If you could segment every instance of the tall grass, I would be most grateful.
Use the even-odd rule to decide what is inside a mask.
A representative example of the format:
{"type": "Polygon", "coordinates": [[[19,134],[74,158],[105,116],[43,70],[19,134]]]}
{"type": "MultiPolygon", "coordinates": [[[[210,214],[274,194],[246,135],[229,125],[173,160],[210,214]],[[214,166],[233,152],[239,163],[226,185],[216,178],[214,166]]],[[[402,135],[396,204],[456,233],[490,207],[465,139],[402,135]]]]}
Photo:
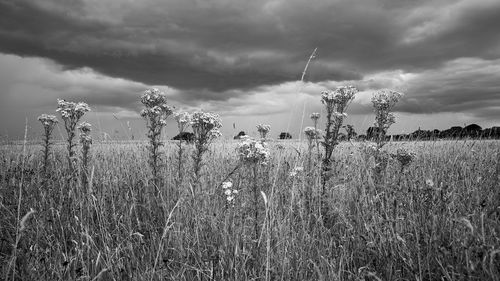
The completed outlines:
{"type": "MultiPolygon", "coordinates": [[[[89,164],[95,172],[89,183],[94,187],[88,197],[76,191],[71,193],[73,205],[64,215],[57,199],[65,187],[65,146],[54,143],[50,159],[53,164],[47,190],[42,190],[44,156],[37,145],[27,145],[25,153],[20,145],[0,145],[0,249],[1,279],[9,280],[276,280],[498,280],[500,259],[500,185],[500,151],[498,141],[467,141],[388,143],[384,148],[391,154],[402,148],[417,152],[414,160],[402,169],[400,161],[390,158],[382,180],[383,192],[373,194],[366,192],[374,186],[374,158],[365,154],[361,143],[340,143],[336,148],[329,181],[322,199],[321,172],[306,172],[291,176],[295,162],[308,160],[306,143],[270,142],[270,157],[267,164],[258,168],[258,187],[265,197],[258,200],[259,214],[259,229],[257,238],[254,231],[254,169],[244,167],[234,170],[240,160],[235,152],[236,144],[231,141],[213,142],[206,152],[197,204],[188,204],[188,195],[181,196],[179,200],[171,200],[165,195],[180,190],[189,190],[190,181],[177,181],[176,144],[168,142],[162,147],[164,172],[159,175],[165,183],[158,195],[146,192],[151,172],[145,143],[93,143],[89,164]],[[230,209],[220,184],[229,175],[239,195],[230,209]],[[310,187],[313,194],[308,213],[303,211],[303,197],[293,196],[310,187]],[[330,223],[327,228],[321,220],[321,202],[324,198],[328,205],[330,223]],[[253,261],[255,242],[260,246],[260,261],[253,261]],[[22,214],[29,214],[23,222],[22,236],[19,225],[22,214]]],[[[193,161],[186,161],[183,169],[192,169],[193,161]]],[[[313,166],[322,161],[312,157],[313,166]]],[[[192,153],[193,147],[186,144],[186,149],[192,153]]]]}

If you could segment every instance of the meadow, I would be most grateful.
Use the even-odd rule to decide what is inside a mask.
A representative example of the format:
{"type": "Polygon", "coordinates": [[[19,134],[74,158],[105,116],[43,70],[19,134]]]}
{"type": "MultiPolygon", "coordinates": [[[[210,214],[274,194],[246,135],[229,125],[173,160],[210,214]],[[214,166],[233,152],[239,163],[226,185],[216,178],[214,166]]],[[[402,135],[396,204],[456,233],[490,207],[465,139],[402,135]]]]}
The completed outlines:
{"type": "Polygon", "coordinates": [[[390,153],[402,148],[414,152],[414,156],[405,164],[390,156],[386,167],[375,176],[378,164],[364,142],[342,142],[335,148],[324,193],[320,166],[323,150],[309,149],[306,141],[267,141],[269,158],[264,165],[245,165],[237,151],[239,141],[217,140],[208,145],[199,174],[194,177],[193,156],[195,145],[183,143],[183,155],[179,166],[178,142],[168,141],[159,149],[158,178],[153,180],[147,142],[94,142],[89,153],[88,177],[81,177],[81,164],[72,173],[68,171],[66,146],[62,143],[53,144],[47,172],[43,173],[44,158],[41,144],[7,144],[0,146],[0,249],[1,279],[8,280],[500,280],[500,145],[498,141],[475,140],[412,142],[389,142],[382,149],[390,153]],[[227,194],[228,184],[234,192],[227,194]]]}

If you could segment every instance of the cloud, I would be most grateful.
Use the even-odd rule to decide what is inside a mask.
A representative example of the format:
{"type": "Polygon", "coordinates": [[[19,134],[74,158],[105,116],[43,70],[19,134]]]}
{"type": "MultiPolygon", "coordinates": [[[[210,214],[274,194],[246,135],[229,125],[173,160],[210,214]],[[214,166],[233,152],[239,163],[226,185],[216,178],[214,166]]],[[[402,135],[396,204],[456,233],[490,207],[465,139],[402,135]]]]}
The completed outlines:
{"type": "Polygon", "coordinates": [[[3,115],[53,110],[56,98],[87,101],[102,115],[133,119],[140,107],[138,97],[143,90],[154,85],[167,93],[173,105],[186,110],[200,109],[218,112],[229,120],[271,122],[277,126],[302,123],[302,112],[322,111],[319,96],[321,91],[345,84],[353,84],[361,90],[349,111],[361,126],[372,112],[370,99],[373,92],[382,88],[397,89],[407,94],[396,109],[403,118],[431,120],[423,115],[439,115],[453,123],[460,116],[491,124],[498,121],[500,82],[500,38],[496,27],[500,24],[500,2],[493,0],[435,0],[409,1],[316,0],[312,2],[294,0],[259,0],[251,1],[219,0],[145,0],[141,1],[125,0],[45,0],[0,0],[0,108],[3,115]],[[303,84],[299,81],[310,53],[317,47],[319,52],[310,64],[303,84]],[[290,117],[291,112],[300,117],[290,117]]]}
{"type": "Polygon", "coordinates": [[[223,91],[233,89],[247,89],[263,85],[271,85],[299,79],[309,53],[318,46],[318,57],[309,79],[313,81],[334,80],[338,81],[360,79],[367,74],[396,69],[410,71],[437,66],[458,57],[473,57],[488,58],[499,55],[499,40],[495,26],[499,24],[500,2],[491,0],[477,1],[405,1],[335,1],[319,0],[312,3],[297,0],[285,1],[237,1],[217,0],[207,1],[181,0],[161,1],[157,0],[137,1],[56,1],[5,1],[0,1],[0,38],[3,42],[0,51],[26,56],[38,56],[50,58],[69,69],[89,67],[108,76],[123,78],[147,84],[167,85],[184,90],[198,90],[223,91]]]}

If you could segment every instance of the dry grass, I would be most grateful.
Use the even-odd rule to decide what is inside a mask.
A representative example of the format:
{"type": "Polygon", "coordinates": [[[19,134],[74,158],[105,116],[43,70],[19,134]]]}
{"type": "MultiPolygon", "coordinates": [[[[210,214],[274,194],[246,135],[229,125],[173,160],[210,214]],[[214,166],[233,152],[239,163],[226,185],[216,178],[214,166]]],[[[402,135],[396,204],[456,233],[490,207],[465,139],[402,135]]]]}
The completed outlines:
{"type": "MultiPolygon", "coordinates": [[[[38,145],[28,145],[24,156],[20,145],[0,145],[0,249],[1,279],[12,280],[315,280],[500,280],[500,228],[499,141],[443,141],[439,142],[389,143],[385,149],[390,150],[403,146],[416,152],[418,158],[401,174],[397,161],[390,162],[382,186],[375,186],[371,173],[373,161],[360,153],[359,143],[342,143],[334,153],[334,167],[327,188],[328,216],[320,218],[321,182],[318,158],[314,156],[311,169],[307,168],[307,148],[305,143],[287,142],[271,142],[271,159],[268,165],[259,169],[258,188],[266,195],[258,199],[260,231],[259,241],[253,241],[254,222],[252,188],[252,172],[241,167],[231,177],[234,187],[240,191],[234,207],[227,205],[220,184],[238,164],[234,141],[215,143],[206,154],[198,195],[193,199],[188,175],[192,170],[192,160],[186,156],[182,166],[186,175],[184,180],[178,180],[176,143],[166,143],[161,171],[161,187],[157,192],[151,183],[146,144],[141,142],[96,144],[92,147],[88,190],[84,188],[78,177],[68,177],[63,145],[55,145],[49,170],[51,176],[43,189],[43,156],[38,145]],[[310,204],[305,208],[304,191],[311,186],[312,196],[310,204]],[[20,189],[23,193],[20,210],[23,226],[21,231],[17,209],[20,189]],[[290,171],[297,165],[306,168],[295,177],[290,177],[290,171]],[[17,232],[18,250],[13,251],[17,232]]],[[[192,153],[192,147],[186,146],[185,156],[192,153]]]]}

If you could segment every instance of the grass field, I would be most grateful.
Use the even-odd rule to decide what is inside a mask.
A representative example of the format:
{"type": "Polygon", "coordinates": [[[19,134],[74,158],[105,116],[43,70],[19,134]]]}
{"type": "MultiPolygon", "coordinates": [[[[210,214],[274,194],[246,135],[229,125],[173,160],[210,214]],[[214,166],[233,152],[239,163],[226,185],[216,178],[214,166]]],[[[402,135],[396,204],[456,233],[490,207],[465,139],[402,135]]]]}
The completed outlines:
{"type": "Polygon", "coordinates": [[[41,145],[8,145],[0,146],[0,249],[1,279],[12,280],[500,280],[500,143],[496,141],[395,142],[387,144],[383,149],[391,152],[402,146],[416,153],[415,159],[403,169],[396,160],[390,160],[380,184],[373,180],[373,158],[363,152],[363,143],[342,142],[335,150],[332,173],[325,196],[321,194],[320,162],[314,149],[309,155],[305,141],[269,141],[270,159],[267,165],[252,167],[239,164],[235,141],[214,142],[206,154],[198,189],[193,188],[191,146],[186,144],[180,176],[176,142],[169,142],[162,148],[161,175],[158,187],[153,186],[145,142],[121,143],[95,143],[91,148],[89,184],[82,184],[80,175],[68,175],[65,148],[61,143],[54,145],[47,177],[42,172],[41,145]],[[230,180],[238,192],[232,202],[228,202],[221,184],[230,180]],[[321,202],[326,202],[327,216],[321,216],[321,202]]]}

